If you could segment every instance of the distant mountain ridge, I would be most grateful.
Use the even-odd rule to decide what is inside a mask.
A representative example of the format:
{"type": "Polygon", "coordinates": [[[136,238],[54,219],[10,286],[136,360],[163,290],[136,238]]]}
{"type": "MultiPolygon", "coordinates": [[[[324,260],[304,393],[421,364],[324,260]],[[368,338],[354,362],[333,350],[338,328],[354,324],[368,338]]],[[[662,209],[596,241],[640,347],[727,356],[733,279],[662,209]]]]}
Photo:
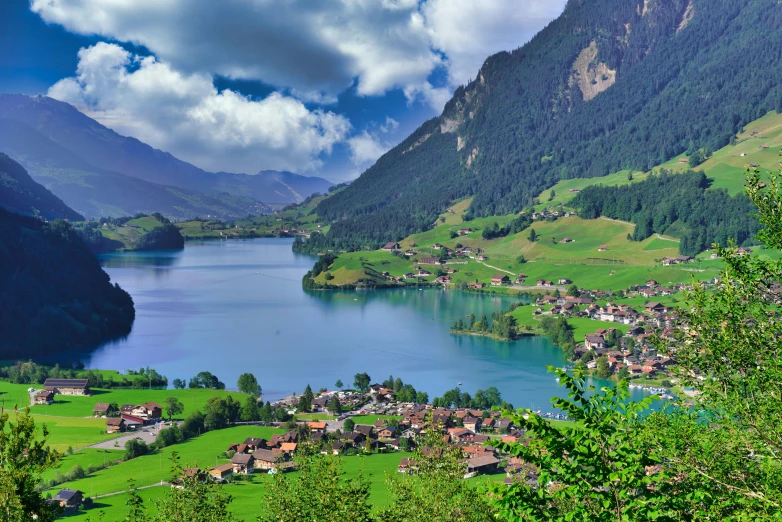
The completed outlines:
{"type": "Polygon", "coordinates": [[[287,172],[263,171],[258,175],[207,172],[168,153],[154,148],[134,138],[122,136],[85,115],[72,106],[45,96],[32,97],[15,94],[0,94],[0,148],[25,166],[32,176],[89,217],[160,211],[173,217],[190,217],[201,214],[223,217],[237,217],[252,213],[269,212],[271,208],[299,202],[314,192],[325,192],[334,184],[321,178],[311,178],[287,172]],[[155,200],[156,208],[142,205],[149,199],[155,200]],[[123,204],[122,196],[133,202],[123,204]]]}
{"type": "Polygon", "coordinates": [[[0,153],[0,206],[12,212],[24,215],[42,218],[46,220],[52,220],[60,218],[72,220],[84,220],[83,216],[67,206],[62,200],[58,198],[43,186],[33,180],[24,168],[5,154],[0,153]]]}
{"type": "Polygon", "coordinates": [[[516,213],[532,205],[536,196],[562,179],[597,177],[624,170],[645,171],[685,152],[707,154],[728,144],[744,125],[775,109],[782,110],[782,5],[775,0],[570,0],[562,14],[522,48],[488,57],[473,81],[457,90],[440,117],[429,120],[396,147],[383,156],[344,191],[320,203],[316,211],[322,222],[332,225],[326,235],[312,235],[312,250],[372,248],[430,228],[442,211],[459,198],[473,197],[468,216],[476,217],[516,213]]]}

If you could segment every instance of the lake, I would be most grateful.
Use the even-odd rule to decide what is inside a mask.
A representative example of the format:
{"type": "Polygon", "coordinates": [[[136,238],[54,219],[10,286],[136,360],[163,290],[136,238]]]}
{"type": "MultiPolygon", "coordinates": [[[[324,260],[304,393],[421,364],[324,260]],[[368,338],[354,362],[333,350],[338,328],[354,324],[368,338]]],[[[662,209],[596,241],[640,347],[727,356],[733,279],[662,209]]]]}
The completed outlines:
{"type": "Polygon", "coordinates": [[[379,383],[391,374],[434,397],[462,382],[462,390],[471,393],[495,385],[506,399],[517,407],[551,410],[549,398],[561,390],[545,366],[566,364],[560,350],[543,337],[528,337],[512,342],[501,342],[483,337],[451,335],[449,329],[456,320],[472,313],[490,315],[515,301],[511,298],[439,289],[397,289],[321,292],[303,291],[300,280],[313,265],[315,257],[293,253],[288,239],[256,239],[248,240],[189,242],[183,251],[108,254],[99,257],[106,272],[134,297],[137,313],[132,332],[126,339],[101,346],[86,359],[87,367],[122,370],[150,366],[170,378],[188,379],[204,369],[217,375],[231,390],[242,372],[254,372],[264,390],[264,398],[274,400],[301,390],[309,383],[316,390],[322,387],[333,389],[338,378],[350,387],[355,373],[366,372],[379,383]]]}

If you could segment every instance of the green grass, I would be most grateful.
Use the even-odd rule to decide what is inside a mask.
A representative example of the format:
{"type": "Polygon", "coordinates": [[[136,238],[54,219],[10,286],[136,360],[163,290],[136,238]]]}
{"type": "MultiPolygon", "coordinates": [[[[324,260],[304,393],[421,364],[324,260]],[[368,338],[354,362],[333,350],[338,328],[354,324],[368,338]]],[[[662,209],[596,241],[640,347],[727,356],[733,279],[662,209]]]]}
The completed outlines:
{"type": "Polygon", "coordinates": [[[116,435],[105,433],[105,419],[93,418],[59,417],[38,414],[33,416],[37,425],[45,424],[49,432],[48,444],[54,449],[64,453],[70,447],[76,449],[116,437],[116,435]]]}
{"type": "MultiPolygon", "coordinates": [[[[567,318],[568,323],[573,327],[575,342],[583,342],[586,335],[594,333],[597,329],[602,328],[607,329],[612,328],[616,328],[623,333],[629,330],[629,326],[611,322],[598,321],[587,318],[574,318],[567,318]]],[[[516,319],[518,326],[528,326],[537,331],[540,326],[540,322],[544,316],[534,316],[533,313],[537,306],[535,305],[529,305],[516,308],[511,314],[516,319]]],[[[550,307],[544,306],[541,307],[545,310],[550,307]]]]}
{"type": "Polygon", "coordinates": [[[566,207],[569,202],[576,197],[579,191],[589,186],[595,185],[616,186],[626,185],[631,183],[640,181],[648,177],[648,173],[637,172],[633,172],[633,181],[628,179],[629,170],[628,169],[602,177],[594,178],[582,178],[562,180],[551,188],[543,191],[538,197],[541,203],[534,206],[536,211],[540,211],[551,206],[557,207],[561,204],[566,207]],[[550,199],[552,189],[555,193],[554,198],[550,199]]]}
{"type": "Polygon", "coordinates": [[[141,237],[156,228],[163,226],[161,222],[152,217],[144,217],[128,221],[124,226],[108,225],[99,229],[103,235],[109,239],[122,242],[126,249],[132,249],[141,237]]]}
{"type": "MultiPolygon", "coordinates": [[[[32,407],[32,413],[62,416],[83,417],[91,416],[95,404],[99,402],[123,404],[141,404],[147,402],[155,402],[164,408],[165,415],[165,398],[170,397],[175,397],[181,401],[184,406],[184,412],[177,417],[183,418],[193,411],[198,409],[202,410],[207,401],[212,397],[216,396],[225,397],[230,395],[242,403],[247,395],[236,392],[230,392],[219,390],[197,389],[166,390],[124,389],[94,389],[91,396],[78,396],[56,395],[54,405],[37,405],[32,407]]],[[[38,384],[37,389],[42,388],[38,384]]]]}
{"type": "Polygon", "coordinates": [[[381,415],[358,415],[356,416],[350,417],[356,424],[367,425],[374,425],[377,420],[381,419],[386,421],[395,419],[400,421],[402,418],[401,416],[381,415]]]}

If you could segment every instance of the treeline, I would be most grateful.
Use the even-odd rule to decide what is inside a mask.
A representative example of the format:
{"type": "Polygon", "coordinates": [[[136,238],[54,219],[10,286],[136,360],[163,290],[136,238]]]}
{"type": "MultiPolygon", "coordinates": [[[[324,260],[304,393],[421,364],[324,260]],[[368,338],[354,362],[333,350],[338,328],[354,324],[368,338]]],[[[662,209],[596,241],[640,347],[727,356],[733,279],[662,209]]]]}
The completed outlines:
{"type": "Polygon", "coordinates": [[[630,239],[641,242],[655,233],[670,235],[680,238],[679,250],[682,254],[693,256],[711,247],[712,243],[727,246],[729,239],[735,239],[739,245],[755,244],[754,238],[760,224],[751,216],[758,211],[744,194],[729,196],[726,190],[710,190],[708,178],[701,172],[688,172],[684,174],[673,174],[663,171],[640,182],[625,186],[609,187],[600,185],[585,187],[571,203],[579,209],[579,215],[587,219],[594,219],[601,216],[632,222],[636,227],[630,239]]]}
{"type": "Polygon", "coordinates": [[[90,388],[132,388],[141,389],[150,387],[167,387],[168,379],[153,369],[148,367],[137,370],[127,370],[126,374],[117,376],[110,374],[104,376],[103,372],[90,370],[84,370],[83,364],[79,364],[77,368],[67,367],[62,367],[58,364],[51,366],[36,363],[32,361],[18,361],[11,365],[0,367],[0,378],[4,378],[15,384],[43,384],[46,379],[67,379],[82,378],[87,379],[90,388]]]}
{"type": "Polygon", "coordinates": [[[517,338],[517,323],[515,318],[510,313],[519,305],[514,305],[509,310],[496,312],[491,315],[492,320],[490,323],[485,313],[479,320],[474,314],[470,314],[466,320],[462,319],[457,320],[451,327],[452,333],[464,333],[489,334],[504,340],[513,340],[517,338]]]}
{"type": "Polygon", "coordinates": [[[104,224],[115,226],[121,226],[134,219],[150,217],[158,221],[161,225],[142,235],[136,243],[132,245],[132,249],[139,251],[184,249],[184,239],[179,230],[172,222],[160,213],[154,213],[150,215],[142,213],[138,213],[133,216],[113,217],[103,217],[98,220],[86,222],[83,226],[76,229],[82,239],[94,253],[103,253],[113,251],[128,246],[119,241],[108,238],[101,233],[101,229],[104,224]]]}
{"type": "MultiPolygon", "coordinates": [[[[319,257],[313,268],[304,275],[302,279],[302,284],[304,289],[318,289],[326,287],[328,285],[322,285],[313,280],[320,274],[328,270],[331,265],[337,258],[337,256],[331,253],[327,253],[319,257]]],[[[294,240],[294,251],[301,251],[303,247],[299,237],[294,240]]]]}
{"type": "MultiPolygon", "coordinates": [[[[509,222],[503,227],[499,227],[497,222],[485,227],[482,232],[483,239],[489,240],[519,233],[531,225],[533,221],[530,215],[526,214],[518,217],[509,222]]],[[[465,219],[472,216],[468,214],[465,219]]]]}
{"type": "Polygon", "coordinates": [[[434,407],[451,408],[464,408],[477,409],[487,411],[494,407],[498,407],[502,410],[513,411],[513,405],[503,400],[500,392],[497,388],[492,386],[484,390],[477,390],[473,396],[466,392],[462,392],[459,387],[446,391],[442,397],[435,397],[432,403],[434,407]]]}
{"type": "Polygon", "coordinates": [[[663,2],[643,14],[636,2],[613,0],[601,2],[569,2],[565,12],[523,48],[490,56],[472,83],[458,89],[441,117],[425,123],[406,140],[382,157],[348,188],[317,205],[317,214],[332,226],[326,235],[313,235],[309,242],[311,250],[376,248],[384,243],[428,229],[450,202],[474,194],[470,214],[482,217],[516,212],[531,205],[536,196],[562,179],[596,177],[627,169],[646,171],[688,150],[693,159],[725,146],[746,124],[775,109],[782,111],[782,63],[777,59],[782,53],[782,14],[775,0],[713,0],[678,31],[689,4],[687,0],[663,2]],[[597,59],[617,72],[617,83],[587,102],[572,78],[575,59],[595,42],[597,59]]]}
{"type": "Polygon", "coordinates": [[[37,219],[16,215],[0,209],[0,312],[0,356],[7,358],[37,356],[91,348],[128,334],[136,316],[131,296],[110,280],[91,251],[68,223],[60,220],[44,223],[37,219]]]}

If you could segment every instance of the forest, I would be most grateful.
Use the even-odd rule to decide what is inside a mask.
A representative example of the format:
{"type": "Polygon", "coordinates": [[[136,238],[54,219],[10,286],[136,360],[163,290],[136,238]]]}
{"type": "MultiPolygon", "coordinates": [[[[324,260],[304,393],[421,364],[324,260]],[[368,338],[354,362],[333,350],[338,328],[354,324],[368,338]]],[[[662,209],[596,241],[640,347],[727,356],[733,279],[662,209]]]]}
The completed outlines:
{"type": "Polygon", "coordinates": [[[683,255],[694,256],[716,244],[726,247],[730,238],[743,246],[756,244],[754,238],[760,227],[753,215],[758,211],[743,193],[732,197],[723,190],[710,190],[708,178],[701,172],[689,172],[682,174],[672,174],[664,171],[641,182],[619,187],[610,187],[598,185],[587,187],[579,193],[572,203],[579,211],[580,217],[592,219],[602,216],[634,223],[636,227],[630,239],[641,242],[656,233],[680,238],[679,250],[683,255]]]}
{"type": "Polygon", "coordinates": [[[704,157],[728,143],[748,123],[773,110],[782,111],[782,63],[778,58],[782,52],[782,6],[774,0],[693,0],[695,16],[684,25],[684,14],[689,4],[686,0],[651,1],[647,11],[642,1],[609,0],[597,2],[569,2],[564,14],[522,48],[490,56],[471,83],[458,89],[440,117],[428,121],[340,193],[320,203],[316,211],[321,220],[333,224],[327,234],[311,237],[309,250],[373,248],[429,228],[453,200],[472,195],[471,215],[482,217],[517,212],[531,205],[539,193],[562,179],[596,177],[627,169],[647,171],[681,153],[704,157]],[[598,53],[591,66],[601,63],[616,73],[617,83],[588,101],[573,80],[575,59],[594,42],[598,53]]]}
{"type": "Polygon", "coordinates": [[[129,334],[135,316],[135,310],[131,296],[110,280],[91,251],[67,222],[60,220],[44,223],[37,219],[18,215],[0,209],[0,332],[0,356],[7,358],[17,356],[39,356],[95,347],[102,343],[129,334]],[[17,328],[22,323],[26,328],[17,328]]]}

